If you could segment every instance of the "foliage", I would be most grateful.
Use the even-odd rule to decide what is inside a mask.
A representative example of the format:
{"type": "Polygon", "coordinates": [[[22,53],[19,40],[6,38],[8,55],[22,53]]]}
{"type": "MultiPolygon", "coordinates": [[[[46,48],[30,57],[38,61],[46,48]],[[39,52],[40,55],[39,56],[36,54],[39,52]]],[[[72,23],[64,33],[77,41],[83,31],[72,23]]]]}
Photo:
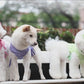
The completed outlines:
{"type": "Polygon", "coordinates": [[[40,48],[43,50],[45,50],[45,43],[46,39],[50,38],[48,37],[54,38],[58,35],[59,37],[59,35],[58,31],[54,31],[56,30],[52,28],[53,29],[50,29],[45,32],[38,32],[38,40],[37,40],[40,48]]]}
{"type": "Polygon", "coordinates": [[[73,26],[75,26],[75,28],[78,28],[79,15],[74,15],[72,16],[73,19],[72,19],[75,24],[73,24],[73,26],[71,25],[70,18],[67,18],[67,17],[60,13],[51,13],[51,14],[48,14],[46,12],[42,12],[38,15],[38,18],[41,18],[44,24],[46,25],[46,27],[50,28],[49,27],[52,27],[53,28],[53,24],[55,24],[55,28],[63,28],[62,24],[63,22],[66,23],[66,26],[64,28],[73,28],[73,26]],[[54,23],[53,22],[54,22],[54,23]]]}
{"type": "Polygon", "coordinates": [[[60,31],[54,29],[50,29],[45,32],[38,32],[38,41],[39,47],[43,50],[45,50],[45,43],[46,39],[50,38],[48,37],[55,38],[57,36],[59,36],[59,38],[68,42],[73,42],[74,37],[71,32],[67,31],[65,32],[59,33],[60,31]]]}
{"type": "Polygon", "coordinates": [[[73,17],[72,21],[73,20],[74,23],[72,27],[72,25],[70,19],[63,15],[64,14],[59,13],[53,14],[54,13],[50,14],[45,13],[47,12],[42,12],[40,13],[37,15],[36,15],[33,13],[23,14],[21,17],[20,21],[17,22],[17,26],[19,26],[23,24],[29,24],[36,27],[41,27],[41,26],[38,22],[38,20],[42,20],[39,22],[45,26],[43,27],[54,28],[73,28],[74,25],[76,29],[78,27],[79,15],[73,15],[72,19],[73,17]],[[66,25],[66,26],[63,27],[62,24],[63,23],[67,24],[66,25]]]}
{"type": "Polygon", "coordinates": [[[14,11],[15,10],[11,10],[11,9],[7,3],[1,10],[0,8],[0,22],[2,22],[3,24],[3,22],[7,25],[9,26],[10,25],[10,21],[11,19],[17,21],[17,14],[16,10],[14,11]]]}
{"type": "Polygon", "coordinates": [[[74,38],[74,36],[70,33],[72,32],[66,31],[64,33],[63,31],[60,35],[60,38],[70,43],[72,43],[74,38]]]}
{"type": "Polygon", "coordinates": [[[11,21],[10,23],[11,19],[12,19],[12,20],[17,22],[17,26],[19,26],[23,24],[28,24],[32,25],[36,27],[41,27],[39,26],[45,27],[52,28],[50,27],[55,28],[76,28],[78,27],[79,16],[78,9],[77,10],[78,6],[82,6],[77,4],[81,4],[79,3],[78,2],[71,4],[72,2],[67,4],[62,2],[60,2],[57,0],[55,0],[49,4],[48,2],[42,0],[38,1],[40,0],[34,0],[34,2],[30,1],[31,0],[25,1],[21,0],[21,2],[20,4],[18,0],[16,1],[12,0],[10,4],[10,1],[8,0],[6,0],[6,4],[1,8],[0,9],[0,21],[5,23],[6,24],[11,25],[11,21]],[[21,20],[18,21],[18,18],[17,13],[20,14],[19,11],[20,10],[22,9],[22,12],[24,8],[24,10],[29,9],[25,12],[29,12],[27,11],[29,10],[33,11],[28,13],[29,14],[24,14],[21,16],[21,20]],[[38,20],[40,19],[42,22],[43,26],[39,24],[38,20]],[[67,25],[64,27],[62,25],[62,24],[64,21],[67,25]],[[35,13],[40,13],[37,15],[33,14],[35,13]],[[73,10],[72,8],[73,4],[74,4],[73,10]],[[41,4],[44,2],[46,4],[41,4]],[[37,6],[36,4],[37,2],[37,6]]]}
{"type": "Polygon", "coordinates": [[[21,20],[17,22],[17,26],[24,25],[22,24],[27,24],[37,27],[39,26],[37,22],[37,16],[33,13],[27,13],[29,14],[24,14],[21,16],[21,20]]]}

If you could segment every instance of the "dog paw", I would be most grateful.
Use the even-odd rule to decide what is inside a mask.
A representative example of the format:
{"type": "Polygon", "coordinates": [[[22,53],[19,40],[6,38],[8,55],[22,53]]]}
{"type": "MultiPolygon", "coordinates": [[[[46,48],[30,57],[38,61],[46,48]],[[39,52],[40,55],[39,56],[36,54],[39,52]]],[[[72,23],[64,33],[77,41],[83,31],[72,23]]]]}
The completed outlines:
{"type": "Polygon", "coordinates": [[[15,76],[14,81],[19,81],[19,76],[15,76]]]}
{"type": "Polygon", "coordinates": [[[20,80],[15,78],[14,81],[18,81],[20,80]]]}
{"type": "Polygon", "coordinates": [[[84,79],[84,73],[81,73],[81,75],[84,79]]]}
{"type": "Polygon", "coordinates": [[[31,76],[27,77],[29,76],[24,76],[23,79],[23,81],[27,81],[30,77],[31,76]]]}
{"type": "Polygon", "coordinates": [[[74,74],[70,74],[70,76],[72,79],[76,79],[81,78],[81,77],[80,73],[76,74],[75,72],[74,74]]]}
{"type": "Polygon", "coordinates": [[[23,79],[23,81],[27,81],[28,79],[28,78],[24,76],[23,79]]]}
{"type": "Polygon", "coordinates": [[[1,76],[0,79],[0,81],[6,81],[6,78],[1,76]]]}
{"type": "Polygon", "coordinates": [[[10,81],[10,79],[6,79],[6,81],[10,81]]]}
{"type": "Polygon", "coordinates": [[[67,78],[67,74],[65,73],[66,74],[62,74],[62,78],[65,79],[67,78]]]}
{"type": "Polygon", "coordinates": [[[14,79],[9,79],[9,81],[14,81],[14,79]]]}
{"type": "Polygon", "coordinates": [[[54,77],[56,79],[61,79],[62,77],[60,73],[57,74],[57,72],[54,77]]]}
{"type": "Polygon", "coordinates": [[[62,77],[62,76],[60,72],[58,73],[54,71],[50,70],[49,69],[50,76],[55,79],[61,79],[62,77]]]}
{"type": "Polygon", "coordinates": [[[43,76],[41,76],[41,79],[43,80],[47,79],[43,76]]]}

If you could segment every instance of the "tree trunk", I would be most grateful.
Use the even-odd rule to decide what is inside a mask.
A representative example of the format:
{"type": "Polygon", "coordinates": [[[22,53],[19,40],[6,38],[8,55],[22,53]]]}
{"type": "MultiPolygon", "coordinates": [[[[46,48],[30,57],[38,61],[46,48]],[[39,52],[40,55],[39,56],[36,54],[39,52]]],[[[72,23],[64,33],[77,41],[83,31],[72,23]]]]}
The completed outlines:
{"type": "Polygon", "coordinates": [[[48,16],[53,27],[56,28],[56,26],[57,28],[56,23],[53,18],[51,14],[52,13],[50,13],[46,10],[43,8],[43,10],[48,16]]]}

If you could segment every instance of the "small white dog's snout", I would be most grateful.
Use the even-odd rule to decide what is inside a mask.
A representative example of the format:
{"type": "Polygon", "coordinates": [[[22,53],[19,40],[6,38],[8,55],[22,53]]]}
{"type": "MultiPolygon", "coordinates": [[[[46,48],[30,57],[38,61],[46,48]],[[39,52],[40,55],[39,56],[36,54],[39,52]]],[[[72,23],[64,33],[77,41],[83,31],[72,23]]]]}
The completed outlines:
{"type": "Polygon", "coordinates": [[[35,42],[30,46],[36,46],[37,44],[37,42],[35,42]]]}
{"type": "Polygon", "coordinates": [[[37,45],[37,42],[34,42],[34,45],[37,45]]]}

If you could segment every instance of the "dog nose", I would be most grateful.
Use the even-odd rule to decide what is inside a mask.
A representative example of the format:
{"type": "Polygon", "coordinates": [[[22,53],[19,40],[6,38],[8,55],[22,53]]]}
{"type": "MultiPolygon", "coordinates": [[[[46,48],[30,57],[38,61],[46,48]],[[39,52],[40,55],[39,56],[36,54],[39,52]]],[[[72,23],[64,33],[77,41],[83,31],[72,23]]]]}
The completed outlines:
{"type": "Polygon", "coordinates": [[[34,45],[37,45],[36,41],[35,43],[34,41],[34,45]]]}

